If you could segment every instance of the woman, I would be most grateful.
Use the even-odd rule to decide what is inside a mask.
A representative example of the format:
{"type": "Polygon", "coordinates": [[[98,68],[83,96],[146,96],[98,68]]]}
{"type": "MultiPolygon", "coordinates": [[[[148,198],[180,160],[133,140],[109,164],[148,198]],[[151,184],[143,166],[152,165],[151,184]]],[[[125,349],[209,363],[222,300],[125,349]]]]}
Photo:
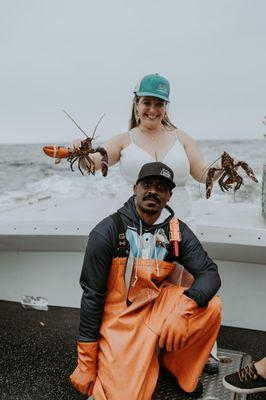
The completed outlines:
{"type": "MultiPolygon", "coordinates": [[[[174,170],[176,188],[175,188],[169,205],[174,209],[176,216],[188,224],[192,230],[196,230],[192,215],[192,208],[190,195],[186,186],[190,174],[197,182],[204,182],[206,178],[206,173],[208,166],[205,162],[196,142],[187,134],[173,125],[168,118],[167,112],[170,88],[169,83],[165,78],[157,74],[152,74],[144,77],[135,88],[129,131],[115,136],[106,142],[103,146],[107,151],[109,159],[109,167],[120,161],[120,172],[127,184],[124,189],[117,194],[114,210],[131,195],[133,185],[137,177],[137,173],[143,164],[156,160],[161,161],[170,166],[174,170]]],[[[101,168],[101,155],[97,153],[90,156],[95,162],[96,171],[101,168]]],[[[82,140],[75,140],[70,147],[78,147],[82,140]]],[[[216,180],[220,173],[216,173],[216,180]]],[[[84,170],[87,167],[83,165],[84,170]]]]}

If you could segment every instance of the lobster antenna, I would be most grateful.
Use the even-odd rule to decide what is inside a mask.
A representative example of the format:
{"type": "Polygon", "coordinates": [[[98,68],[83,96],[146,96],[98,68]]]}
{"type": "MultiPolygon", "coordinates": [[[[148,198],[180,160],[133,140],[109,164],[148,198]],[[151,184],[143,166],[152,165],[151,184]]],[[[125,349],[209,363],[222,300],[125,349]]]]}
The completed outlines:
{"type": "Polygon", "coordinates": [[[93,140],[96,130],[99,124],[106,114],[104,113],[100,118],[97,123],[94,129],[93,134],[91,140],[93,140]]]}
{"type": "Polygon", "coordinates": [[[72,121],[80,130],[81,131],[82,131],[84,135],[88,138],[88,136],[82,129],[75,121],[65,110],[62,110],[72,121]]]}
{"type": "Polygon", "coordinates": [[[215,160],[203,170],[203,172],[200,178],[199,187],[199,192],[201,197],[202,197],[201,188],[200,184],[203,183],[202,180],[202,178],[207,170],[218,161],[221,157],[220,155],[216,160],[215,160]]]}

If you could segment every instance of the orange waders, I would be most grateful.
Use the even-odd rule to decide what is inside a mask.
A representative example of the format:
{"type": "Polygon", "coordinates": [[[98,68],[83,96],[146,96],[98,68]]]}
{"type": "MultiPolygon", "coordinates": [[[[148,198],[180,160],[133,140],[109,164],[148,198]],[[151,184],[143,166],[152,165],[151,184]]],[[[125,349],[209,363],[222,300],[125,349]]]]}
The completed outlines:
{"type": "MultiPolygon", "coordinates": [[[[140,259],[134,261],[134,268],[138,278],[134,286],[130,285],[128,294],[125,283],[125,271],[127,259],[123,257],[117,257],[113,259],[108,282],[108,288],[100,333],[98,357],[98,369],[96,382],[93,391],[94,400],[150,400],[155,389],[158,377],[159,369],[158,355],[156,350],[163,323],[165,319],[178,303],[185,288],[181,286],[171,284],[164,280],[175,267],[174,263],[151,259],[146,260],[140,259]],[[132,303],[127,305],[127,299],[132,303]]],[[[203,368],[218,334],[221,317],[221,308],[219,298],[215,296],[206,307],[197,309],[189,320],[188,341],[183,349],[173,352],[161,351],[160,360],[163,366],[174,374],[182,388],[186,391],[193,391],[197,384],[198,378],[203,368]]]]}

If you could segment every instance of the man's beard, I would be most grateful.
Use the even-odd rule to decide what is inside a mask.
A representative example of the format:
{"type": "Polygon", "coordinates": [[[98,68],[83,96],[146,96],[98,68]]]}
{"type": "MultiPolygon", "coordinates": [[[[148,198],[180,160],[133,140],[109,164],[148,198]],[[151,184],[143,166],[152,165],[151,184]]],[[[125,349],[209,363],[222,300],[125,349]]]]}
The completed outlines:
{"type": "Polygon", "coordinates": [[[140,210],[144,213],[151,215],[153,215],[159,212],[158,211],[158,210],[153,209],[144,207],[143,206],[139,206],[140,210]]]}

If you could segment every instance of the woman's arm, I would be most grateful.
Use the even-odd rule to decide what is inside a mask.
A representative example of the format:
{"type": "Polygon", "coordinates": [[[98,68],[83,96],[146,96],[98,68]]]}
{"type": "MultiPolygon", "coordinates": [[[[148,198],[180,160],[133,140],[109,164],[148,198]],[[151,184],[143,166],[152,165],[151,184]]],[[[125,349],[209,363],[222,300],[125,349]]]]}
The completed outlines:
{"type": "MultiPolygon", "coordinates": [[[[186,133],[182,131],[178,131],[180,141],[183,145],[190,163],[190,173],[194,179],[201,183],[205,183],[207,175],[207,172],[210,167],[204,160],[203,156],[198,146],[196,141],[190,136],[186,133]]],[[[215,180],[219,178],[223,172],[217,171],[214,176],[215,180]]],[[[220,168],[220,162],[214,164],[216,165],[212,165],[212,167],[220,168]]]]}

